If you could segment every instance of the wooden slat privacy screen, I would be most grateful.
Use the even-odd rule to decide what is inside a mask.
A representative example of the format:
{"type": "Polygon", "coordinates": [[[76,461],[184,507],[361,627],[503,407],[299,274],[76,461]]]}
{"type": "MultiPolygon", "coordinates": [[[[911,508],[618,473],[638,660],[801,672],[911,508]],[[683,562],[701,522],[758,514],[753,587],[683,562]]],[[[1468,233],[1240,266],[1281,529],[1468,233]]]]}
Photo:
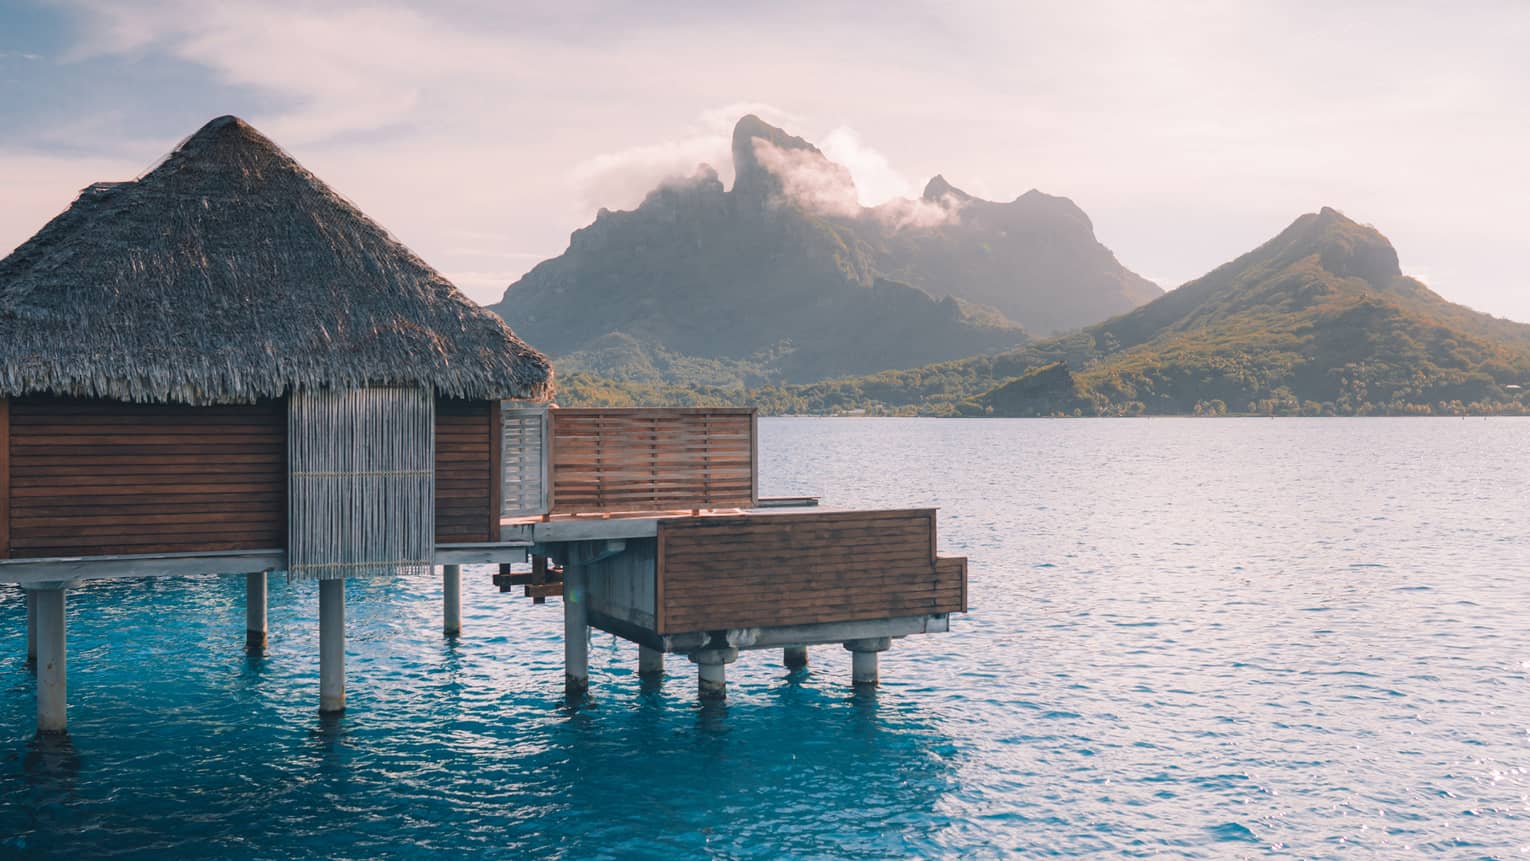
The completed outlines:
{"type": "Polygon", "coordinates": [[[548,411],[549,467],[548,512],[555,514],[753,507],[756,503],[756,411],[743,408],[561,409],[548,411]]]}
{"type": "Polygon", "coordinates": [[[24,398],[10,401],[10,523],[9,554],[12,558],[279,549],[286,545],[286,409],[283,401],[264,401],[256,405],[195,407],[62,398],[24,398]]]}
{"type": "Polygon", "coordinates": [[[963,612],[966,607],[966,560],[935,557],[935,510],[920,510],[805,513],[671,518],[659,521],[656,592],[657,632],[665,634],[963,612]]]}
{"type": "Polygon", "coordinates": [[[502,516],[512,517],[536,515],[547,513],[547,482],[544,443],[549,410],[544,406],[519,406],[507,401],[501,405],[501,454],[502,516]]]}

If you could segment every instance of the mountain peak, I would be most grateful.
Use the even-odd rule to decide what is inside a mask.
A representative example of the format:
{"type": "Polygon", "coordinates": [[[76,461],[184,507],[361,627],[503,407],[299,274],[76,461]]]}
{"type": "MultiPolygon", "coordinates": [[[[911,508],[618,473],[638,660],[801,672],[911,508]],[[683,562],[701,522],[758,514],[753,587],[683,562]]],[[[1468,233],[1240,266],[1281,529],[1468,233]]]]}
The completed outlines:
{"type": "Polygon", "coordinates": [[[930,179],[923,191],[922,198],[928,201],[938,202],[948,197],[953,197],[960,201],[967,201],[972,199],[971,195],[949,183],[942,175],[938,174],[930,179]]]}
{"type": "Polygon", "coordinates": [[[828,158],[810,142],[767,123],[755,114],[747,114],[738,121],[733,132],[731,149],[735,168],[734,191],[750,195],[780,191],[780,183],[768,167],[760,163],[756,141],[763,141],[780,150],[806,152],[826,162],[828,158]]]}
{"type": "Polygon", "coordinates": [[[1378,290],[1391,291],[1402,274],[1397,253],[1389,240],[1374,227],[1356,222],[1332,207],[1324,206],[1316,213],[1309,213],[1300,217],[1276,240],[1302,256],[1317,254],[1323,269],[1337,276],[1360,278],[1378,290]]]}

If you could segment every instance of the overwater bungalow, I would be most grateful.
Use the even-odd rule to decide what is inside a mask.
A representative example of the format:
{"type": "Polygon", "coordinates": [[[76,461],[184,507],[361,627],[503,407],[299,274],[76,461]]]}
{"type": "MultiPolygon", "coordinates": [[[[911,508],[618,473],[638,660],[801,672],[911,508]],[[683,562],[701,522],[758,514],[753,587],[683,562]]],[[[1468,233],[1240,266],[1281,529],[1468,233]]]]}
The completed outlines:
{"type": "Polygon", "coordinates": [[[878,655],[898,636],[941,631],[966,604],[966,560],[938,558],[933,510],[829,512],[759,497],[756,419],[750,410],[549,410],[554,377],[548,360],[261,134],[235,117],[214,119],[136,181],[95,184],[0,264],[0,580],[26,589],[29,650],[36,661],[38,732],[66,731],[66,591],[91,579],[240,574],[246,578],[246,649],[265,648],[267,576],[320,581],[320,711],[344,709],[344,578],[442,572],[444,632],[459,634],[461,565],[499,565],[496,581],[539,600],[560,595],[565,617],[566,690],[578,697],[588,684],[586,645],[591,626],[636,642],[643,673],[661,672],[665,653],[684,654],[697,664],[701,697],[723,697],[726,667],[742,649],[782,648],[788,663],[805,663],[807,645],[838,642],[853,651],[854,682],[876,684],[878,655]]]}

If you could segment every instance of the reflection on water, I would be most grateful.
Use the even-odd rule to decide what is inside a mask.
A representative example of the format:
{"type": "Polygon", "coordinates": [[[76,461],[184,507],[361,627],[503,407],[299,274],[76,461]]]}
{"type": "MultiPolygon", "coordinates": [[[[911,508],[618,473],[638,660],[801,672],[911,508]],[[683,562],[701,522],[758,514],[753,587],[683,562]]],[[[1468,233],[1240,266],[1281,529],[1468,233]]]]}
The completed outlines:
{"type": "Polygon", "coordinates": [[[427,579],[350,583],[349,711],[333,720],[317,716],[316,588],[272,581],[270,650],[263,659],[243,655],[242,578],[97,583],[70,596],[71,741],[64,747],[32,740],[32,680],[24,662],[24,607],[17,591],[0,593],[0,847],[0,857],[520,857],[995,857],[1013,852],[1221,857],[1267,853],[1508,856],[1530,849],[1530,542],[1526,528],[1530,422],[1519,420],[1207,420],[977,421],[791,419],[762,421],[762,476],[767,494],[823,494],[826,506],[939,504],[942,549],[972,556],[971,612],[946,634],[900,641],[882,657],[883,690],[871,697],[851,691],[848,652],[816,648],[808,673],[788,674],[777,652],[744,653],[731,667],[728,704],[697,707],[693,664],[673,656],[661,686],[638,682],[636,647],[597,633],[591,645],[592,698],[570,710],[562,698],[561,610],[496,592],[487,567],[464,572],[465,632],[457,641],[440,636],[439,585],[427,579]]]}

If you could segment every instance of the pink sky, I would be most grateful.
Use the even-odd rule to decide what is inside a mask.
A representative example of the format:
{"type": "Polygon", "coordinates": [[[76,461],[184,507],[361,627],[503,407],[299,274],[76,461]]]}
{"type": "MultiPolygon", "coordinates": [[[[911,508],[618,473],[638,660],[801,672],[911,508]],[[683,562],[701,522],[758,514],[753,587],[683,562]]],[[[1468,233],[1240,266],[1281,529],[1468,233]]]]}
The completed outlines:
{"type": "Polygon", "coordinates": [[[130,179],[211,116],[234,112],[251,121],[480,300],[487,302],[536,261],[556,255],[599,207],[629,208],[661,177],[711,161],[727,179],[726,135],[739,114],[752,110],[818,143],[853,172],[865,204],[914,193],[936,172],[975,194],[1007,200],[1033,187],[1076,200],[1123,263],[1171,288],[1259,244],[1300,214],[1329,204],[1384,231],[1397,245],[1404,267],[1450,299],[1530,322],[1530,291],[1522,271],[1530,208],[1529,5],[1374,3],[1031,3],[755,4],[641,4],[353,3],[234,2],[69,3],[1,13],[0,84],[0,254],[27,238],[90,181],[130,179]]]}

